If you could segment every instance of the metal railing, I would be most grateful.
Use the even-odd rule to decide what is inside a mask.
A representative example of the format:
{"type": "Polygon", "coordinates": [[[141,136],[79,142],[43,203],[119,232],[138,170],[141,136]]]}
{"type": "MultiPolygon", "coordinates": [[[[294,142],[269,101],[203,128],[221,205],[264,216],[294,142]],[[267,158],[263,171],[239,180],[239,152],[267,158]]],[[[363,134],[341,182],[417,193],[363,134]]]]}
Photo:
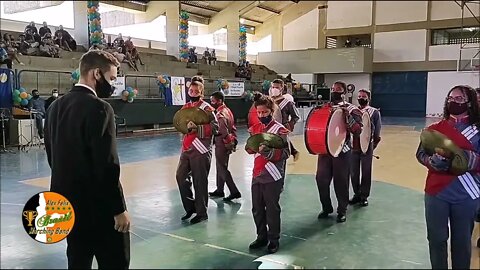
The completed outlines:
{"type": "Polygon", "coordinates": [[[22,70],[20,71],[16,71],[16,80],[18,88],[23,87],[27,89],[28,92],[31,89],[37,89],[41,95],[50,95],[53,88],[58,89],[60,94],[66,93],[71,88],[73,83],[71,80],[71,72],[64,71],[46,70],[22,70]],[[33,76],[26,75],[28,74],[33,74],[33,76]]]}

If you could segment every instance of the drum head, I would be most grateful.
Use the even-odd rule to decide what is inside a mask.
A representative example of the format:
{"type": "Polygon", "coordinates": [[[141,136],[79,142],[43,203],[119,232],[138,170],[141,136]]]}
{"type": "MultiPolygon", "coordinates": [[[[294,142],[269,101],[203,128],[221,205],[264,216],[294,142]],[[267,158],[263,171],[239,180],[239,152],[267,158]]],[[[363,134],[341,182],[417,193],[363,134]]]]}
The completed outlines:
{"type": "Polygon", "coordinates": [[[362,131],[360,135],[360,147],[362,152],[365,153],[367,152],[371,141],[372,129],[371,124],[371,120],[369,115],[368,112],[364,112],[362,116],[362,125],[363,123],[362,131]]]}
{"type": "Polygon", "coordinates": [[[328,126],[327,133],[327,138],[326,136],[327,144],[328,151],[332,157],[337,157],[341,153],[346,137],[347,131],[346,127],[345,118],[342,109],[336,109],[331,113],[328,126]]]}
{"type": "Polygon", "coordinates": [[[326,106],[319,106],[312,109],[309,113],[307,118],[305,122],[304,138],[306,147],[308,152],[313,155],[319,155],[328,153],[326,143],[326,135],[328,123],[330,115],[330,106],[324,105],[326,106]]]}

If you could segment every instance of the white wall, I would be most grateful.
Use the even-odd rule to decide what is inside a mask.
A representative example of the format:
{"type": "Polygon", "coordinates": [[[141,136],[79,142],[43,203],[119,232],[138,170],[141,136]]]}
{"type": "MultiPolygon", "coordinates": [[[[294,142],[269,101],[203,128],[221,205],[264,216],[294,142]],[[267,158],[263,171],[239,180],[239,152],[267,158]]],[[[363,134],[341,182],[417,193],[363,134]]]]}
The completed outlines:
{"type": "Polygon", "coordinates": [[[287,24],[283,28],[283,50],[299,50],[313,48],[318,48],[318,29],[319,25],[318,21],[319,17],[319,11],[316,7],[315,9],[302,16],[287,24]]]}
{"type": "Polygon", "coordinates": [[[358,105],[357,99],[358,91],[358,90],[363,89],[367,89],[371,91],[371,75],[369,74],[325,74],[325,82],[329,87],[333,85],[334,82],[338,81],[342,81],[348,84],[346,85],[351,84],[355,85],[355,91],[353,94],[353,101],[352,99],[353,104],[358,105]]]}
{"type": "Polygon", "coordinates": [[[402,23],[422,21],[427,21],[427,1],[376,1],[376,16],[375,21],[376,25],[393,24],[398,23],[402,23]]]}
{"type": "MultiPolygon", "coordinates": [[[[460,60],[460,44],[453,44],[451,45],[437,45],[429,47],[429,61],[444,60],[460,60]]],[[[469,47],[478,47],[476,48],[464,49],[462,52],[462,60],[467,60],[473,58],[477,54],[479,50],[480,44],[469,44],[469,47]]],[[[474,58],[478,59],[480,56],[478,55],[474,58]]]]}
{"type": "Polygon", "coordinates": [[[393,62],[416,61],[424,61],[425,59],[426,37],[427,31],[423,29],[424,30],[399,31],[375,33],[374,42],[374,53],[373,62],[393,62]]]}
{"type": "Polygon", "coordinates": [[[335,29],[342,28],[355,27],[370,26],[372,23],[372,1],[328,1],[327,16],[327,29],[335,29]]]}
{"type": "Polygon", "coordinates": [[[450,71],[446,72],[428,72],[427,88],[426,117],[437,117],[442,115],[443,111],[443,107],[446,95],[451,88],[457,85],[469,85],[475,88],[480,87],[480,74],[477,72],[463,72],[450,71]]]}
{"type": "MultiPolygon", "coordinates": [[[[448,19],[461,18],[461,8],[453,1],[432,1],[431,20],[437,20],[448,19]]],[[[467,5],[470,9],[476,16],[480,16],[480,4],[478,4],[478,1],[471,1],[476,3],[468,3],[467,5]]],[[[464,13],[464,17],[473,17],[471,13],[465,8],[464,13]]],[[[457,1],[460,2],[462,1],[457,1]]]]}

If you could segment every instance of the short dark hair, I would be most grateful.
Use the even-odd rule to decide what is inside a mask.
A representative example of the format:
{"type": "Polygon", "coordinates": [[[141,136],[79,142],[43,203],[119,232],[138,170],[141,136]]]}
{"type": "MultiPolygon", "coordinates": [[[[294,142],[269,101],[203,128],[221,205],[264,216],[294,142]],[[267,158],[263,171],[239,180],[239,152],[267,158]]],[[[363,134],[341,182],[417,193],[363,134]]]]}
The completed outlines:
{"type": "Polygon", "coordinates": [[[369,99],[371,98],[371,91],[370,91],[366,89],[360,89],[359,92],[361,92],[366,93],[369,99]]]}
{"type": "Polygon", "coordinates": [[[343,90],[344,94],[346,92],[347,88],[347,86],[345,82],[341,81],[337,81],[333,84],[335,85],[337,84],[341,86],[343,90]]]}
{"type": "Polygon", "coordinates": [[[221,91],[217,91],[213,93],[212,92],[211,97],[213,97],[217,99],[217,100],[221,100],[224,101],[225,97],[225,96],[221,91]]]}
{"type": "Polygon", "coordinates": [[[36,92],[40,92],[39,91],[38,89],[34,89],[33,88],[32,93],[36,92]]]}
{"type": "Polygon", "coordinates": [[[86,76],[90,70],[94,69],[99,68],[102,73],[109,71],[112,65],[117,67],[121,65],[116,58],[111,54],[105,51],[97,50],[91,50],[82,55],[80,59],[79,69],[81,76],[86,76]]]}
{"type": "Polygon", "coordinates": [[[52,88],[52,93],[56,93],[54,92],[58,93],[58,89],[54,88],[53,90],[52,88]]]}
{"type": "Polygon", "coordinates": [[[283,86],[284,85],[284,81],[280,79],[275,79],[272,81],[272,85],[273,83],[280,84],[283,86]]]}
{"type": "Polygon", "coordinates": [[[265,106],[271,110],[274,111],[274,102],[272,98],[266,95],[264,95],[260,93],[256,93],[254,99],[254,106],[256,107],[261,106],[265,106]]]}

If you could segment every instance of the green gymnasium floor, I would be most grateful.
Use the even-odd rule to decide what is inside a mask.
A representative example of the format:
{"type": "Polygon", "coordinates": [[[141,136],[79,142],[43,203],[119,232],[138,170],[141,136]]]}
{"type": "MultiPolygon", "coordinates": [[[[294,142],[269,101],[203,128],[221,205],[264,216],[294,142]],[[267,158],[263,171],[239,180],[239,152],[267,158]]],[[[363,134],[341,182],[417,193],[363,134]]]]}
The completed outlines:
{"type": "MultiPolygon", "coordinates": [[[[193,268],[216,269],[241,268],[255,269],[276,268],[280,269],[299,268],[391,268],[430,268],[423,205],[423,188],[426,172],[416,161],[414,156],[418,141],[419,131],[425,124],[425,119],[385,120],[382,142],[376,152],[380,159],[374,161],[374,183],[369,207],[349,207],[346,223],[336,224],[334,215],[328,220],[317,220],[320,204],[314,177],[317,159],[306,152],[301,134],[293,136],[293,142],[301,152],[300,160],[295,163],[290,159],[287,166],[288,173],[284,191],[281,196],[282,215],[282,233],[279,252],[269,256],[265,250],[249,251],[248,244],[255,239],[255,228],[251,212],[250,187],[253,158],[240,149],[232,156],[230,164],[231,171],[243,197],[233,203],[225,203],[219,199],[209,201],[209,221],[193,225],[179,220],[184,213],[174,177],[178,160],[180,137],[177,133],[151,137],[119,139],[119,151],[122,168],[121,180],[123,185],[132,221],[131,250],[131,268],[193,268]]],[[[37,192],[49,190],[49,170],[44,150],[36,148],[27,153],[1,154],[1,268],[63,268],[67,267],[65,251],[66,242],[48,245],[38,243],[27,236],[21,224],[21,213],[25,202],[37,192]]],[[[209,190],[213,191],[215,187],[215,167],[213,161],[209,179],[209,190]]],[[[475,248],[472,257],[472,268],[479,268],[479,249],[475,248]]],[[[244,129],[240,129],[240,144],[244,143],[247,135],[244,129]]],[[[335,204],[335,196],[332,189],[332,200],[335,204]]]]}

